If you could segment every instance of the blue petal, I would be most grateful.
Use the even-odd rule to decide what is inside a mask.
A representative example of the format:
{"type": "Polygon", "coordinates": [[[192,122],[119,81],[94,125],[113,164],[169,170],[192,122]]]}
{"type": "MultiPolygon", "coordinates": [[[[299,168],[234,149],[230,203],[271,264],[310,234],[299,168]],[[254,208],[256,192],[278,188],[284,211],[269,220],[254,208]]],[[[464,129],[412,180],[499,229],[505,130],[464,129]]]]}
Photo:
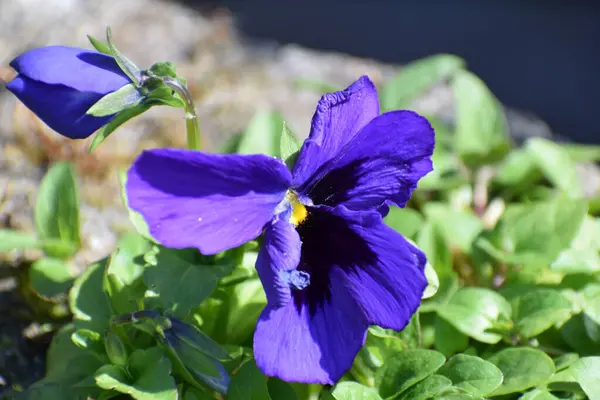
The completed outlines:
{"type": "Polygon", "coordinates": [[[42,121],[56,132],[73,139],[81,139],[87,137],[109,122],[115,116],[96,117],[86,114],[87,110],[103,96],[90,92],[79,92],[62,85],[50,85],[33,80],[19,74],[17,77],[7,84],[7,88],[28,108],[38,116],[42,121]]]}
{"type": "Polygon", "coordinates": [[[118,89],[131,82],[127,76],[120,69],[114,58],[104,54],[79,48],[60,46],[48,46],[27,51],[13,60],[10,64],[20,75],[33,80],[50,85],[62,85],[80,92],[91,92],[102,96],[118,89]]]}
{"type": "Polygon", "coordinates": [[[269,303],[259,320],[254,339],[254,355],[260,368],[267,374],[291,381],[333,384],[349,369],[364,340],[365,330],[370,323],[401,331],[419,306],[422,294],[427,284],[424,273],[425,256],[405,240],[402,236],[385,225],[378,211],[357,212],[341,207],[323,207],[309,207],[308,218],[296,228],[302,242],[299,269],[310,274],[310,285],[303,290],[291,291],[292,298],[285,305],[269,303]]]}
{"type": "Polygon", "coordinates": [[[295,271],[300,261],[300,254],[301,244],[299,236],[292,224],[282,220],[278,220],[267,227],[263,242],[263,246],[259,253],[256,264],[256,268],[264,288],[268,302],[271,306],[276,307],[284,306],[289,302],[294,284],[290,281],[296,276],[299,271],[295,271]]]}
{"type": "Polygon", "coordinates": [[[419,180],[432,170],[431,156],[433,152],[435,140],[433,129],[426,119],[411,111],[392,111],[376,117],[359,132],[344,148],[337,157],[326,164],[300,188],[302,196],[309,197],[314,204],[332,206],[342,205],[353,210],[379,209],[389,203],[393,203],[400,207],[404,206],[409,199],[419,180]]]}
{"type": "Polygon", "coordinates": [[[281,160],[263,155],[217,155],[188,150],[168,149],[157,149],[142,152],[129,170],[126,188],[130,207],[140,213],[148,224],[152,236],[163,245],[173,248],[197,247],[203,254],[214,254],[240,245],[259,236],[267,223],[273,218],[276,206],[283,200],[291,179],[289,171],[281,160]]]}
{"type": "Polygon", "coordinates": [[[366,125],[379,114],[379,103],[376,88],[367,76],[362,76],[344,91],[326,94],[320,100],[312,120],[311,131],[308,139],[303,144],[293,171],[294,181],[294,186],[300,187],[325,165],[329,161],[336,157],[344,146],[366,125]]]}
{"type": "Polygon", "coordinates": [[[275,307],[269,304],[260,316],[254,335],[254,355],[258,366],[267,376],[275,376],[289,382],[332,384],[338,381],[350,367],[356,355],[364,343],[368,326],[366,320],[357,309],[357,304],[340,282],[333,281],[330,288],[330,298],[322,303],[314,310],[310,310],[308,304],[291,301],[282,307],[275,307]]]}

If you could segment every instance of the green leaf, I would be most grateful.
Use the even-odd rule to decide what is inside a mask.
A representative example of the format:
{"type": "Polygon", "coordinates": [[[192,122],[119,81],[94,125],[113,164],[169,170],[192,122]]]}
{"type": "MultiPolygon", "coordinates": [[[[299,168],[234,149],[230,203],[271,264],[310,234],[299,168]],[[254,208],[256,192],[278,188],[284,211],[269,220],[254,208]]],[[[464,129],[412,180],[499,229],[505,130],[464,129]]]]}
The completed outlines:
{"type": "Polygon", "coordinates": [[[141,70],[130,60],[121,53],[119,51],[112,42],[111,28],[107,25],[106,32],[106,38],[107,46],[110,52],[121,69],[129,78],[136,87],[140,87],[141,70]]]}
{"type": "Polygon", "coordinates": [[[435,323],[435,348],[447,357],[464,350],[468,347],[469,340],[468,336],[459,331],[452,325],[442,318],[438,317],[435,323]]]}
{"type": "Polygon", "coordinates": [[[509,153],[500,166],[493,179],[493,182],[500,185],[509,187],[512,192],[523,190],[529,187],[537,182],[541,176],[535,156],[529,151],[525,149],[518,149],[509,153]]]}
{"type": "Polygon", "coordinates": [[[417,237],[417,247],[423,251],[426,254],[428,262],[435,268],[437,275],[443,279],[447,276],[454,274],[452,267],[452,257],[450,252],[450,248],[446,242],[439,226],[428,222],[423,225],[417,237]]]}
{"type": "Polygon", "coordinates": [[[215,290],[217,283],[217,270],[215,266],[195,264],[181,257],[180,250],[170,249],[160,246],[156,246],[155,259],[146,268],[143,274],[143,279],[147,287],[158,295],[158,299],[165,308],[169,308],[175,315],[184,318],[188,315],[192,308],[197,306],[215,290]]]}
{"type": "Polygon", "coordinates": [[[40,239],[59,239],[75,246],[75,250],[79,249],[81,243],[80,232],[79,202],[75,174],[72,167],[69,163],[60,162],[52,165],[42,180],[39,188],[35,206],[35,225],[40,239]]]}
{"type": "Polygon", "coordinates": [[[411,387],[400,395],[394,398],[400,400],[427,400],[433,398],[437,398],[437,395],[441,393],[452,386],[452,381],[444,376],[435,374],[428,377],[411,387]]]}
{"type": "Polygon", "coordinates": [[[139,303],[143,298],[146,289],[141,278],[144,271],[145,262],[142,256],[152,248],[152,243],[140,235],[133,233],[125,233],[118,242],[117,250],[111,257],[105,272],[104,289],[109,299],[111,306],[116,314],[122,314],[137,311],[139,307],[139,303]]]}
{"type": "Polygon", "coordinates": [[[493,291],[482,288],[467,288],[461,289],[453,295],[449,302],[442,307],[438,307],[438,315],[463,333],[481,342],[493,344],[498,342],[502,339],[501,335],[487,331],[491,328],[495,326],[498,321],[505,320],[509,320],[511,315],[511,307],[505,298],[493,291]]]}
{"type": "Polygon", "coordinates": [[[242,365],[239,371],[232,377],[227,394],[227,400],[270,400],[270,397],[265,377],[257,367],[254,360],[250,360],[242,365]]]}
{"type": "Polygon", "coordinates": [[[558,357],[553,360],[555,365],[556,370],[557,372],[563,370],[567,368],[572,364],[579,359],[579,355],[576,353],[567,353],[558,357]]]}
{"type": "Polygon", "coordinates": [[[253,278],[242,282],[227,289],[229,305],[225,338],[228,343],[241,343],[250,337],[254,331],[259,316],[266,304],[266,299],[263,287],[259,279],[253,278]]]}
{"type": "Polygon", "coordinates": [[[171,368],[170,363],[159,348],[152,348],[145,350],[137,350],[132,353],[127,371],[121,367],[110,365],[106,365],[102,367],[94,374],[94,378],[98,386],[106,390],[114,390],[124,394],[128,394],[133,398],[137,400],[178,400],[178,395],[174,379],[170,376],[171,368]]]}
{"type": "Polygon", "coordinates": [[[558,400],[558,398],[553,395],[549,392],[545,390],[541,389],[535,389],[529,392],[518,398],[520,399],[518,400],[558,400]]]}
{"type": "Polygon", "coordinates": [[[503,375],[501,370],[493,364],[478,357],[462,354],[458,354],[451,358],[437,373],[450,379],[454,386],[461,389],[470,394],[483,397],[491,393],[503,383],[503,375]]]}
{"type": "Polygon", "coordinates": [[[569,318],[572,308],[571,303],[559,291],[550,289],[544,289],[540,288],[523,294],[512,301],[513,318],[518,332],[525,338],[536,336],[558,323],[564,322],[569,318]]]}
{"type": "Polygon", "coordinates": [[[470,253],[471,247],[476,237],[483,230],[483,222],[471,210],[454,210],[447,204],[436,202],[430,202],[425,204],[423,211],[428,220],[432,221],[439,226],[440,232],[451,247],[460,249],[464,253],[470,253]]]}
{"type": "Polygon", "coordinates": [[[125,345],[119,336],[114,332],[109,329],[106,333],[104,340],[104,348],[112,364],[123,367],[127,365],[129,357],[127,349],[125,345]]]}
{"type": "Polygon", "coordinates": [[[557,258],[550,266],[551,270],[567,274],[588,273],[594,273],[600,271],[600,220],[586,215],[580,227],[579,231],[571,243],[569,248],[562,251],[557,258]]]}
{"type": "Polygon", "coordinates": [[[81,348],[90,350],[99,354],[102,354],[104,350],[101,335],[97,332],[86,329],[78,329],[71,335],[71,339],[75,345],[81,348]]]}
{"type": "Polygon", "coordinates": [[[144,97],[137,87],[132,84],[127,84],[119,89],[104,96],[87,110],[86,114],[95,116],[96,117],[102,117],[116,114],[126,109],[134,107],[140,104],[144,97]]]}
{"type": "Polygon", "coordinates": [[[287,165],[288,169],[292,170],[294,166],[300,151],[301,143],[295,134],[291,130],[288,126],[284,120],[282,127],[281,137],[280,142],[280,154],[281,158],[287,165]]]}
{"type": "Polygon", "coordinates": [[[28,273],[31,286],[34,291],[39,295],[45,298],[52,298],[64,293],[70,288],[74,280],[73,274],[68,264],[61,260],[50,258],[41,258],[33,263],[30,267],[28,273]]]}
{"type": "Polygon", "coordinates": [[[267,384],[270,397],[273,400],[299,400],[297,394],[293,388],[290,384],[280,379],[276,378],[269,378],[267,384]]]}
{"type": "Polygon", "coordinates": [[[408,238],[412,238],[420,230],[424,223],[423,217],[421,215],[418,211],[408,208],[400,208],[393,206],[391,206],[387,215],[384,220],[387,225],[408,238]]]}
{"type": "Polygon", "coordinates": [[[545,383],[555,372],[555,368],[551,358],[543,352],[539,350],[531,348],[507,348],[493,355],[487,360],[496,365],[503,373],[504,379],[500,387],[493,392],[491,396],[497,396],[506,394],[519,392],[545,383]]]}
{"type": "Polygon", "coordinates": [[[433,297],[437,292],[440,286],[440,282],[437,274],[435,270],[428,261],[425,266],[425,271],[424,269],[425,274],[428,284],[423,293],[422,299],[427,299],[433,297]]]}
{"type": "Polygon", "coordinates": [[[436,372],[445,363],[445,358],[442,354],[432,350],[420,349],[413,349],[398,354],[388,359],[387,361],[377,373],[376,380],[380,395],[385,398],[391,397],[401,393],[436,372]]]}
{"type": "Polygon", "coordinates": [[[559,145],[547,139],[536,137],[528,140],[526,144],[526,149],[531,155],[546,178],[555,186],[559,189],[565,192],[568,196],[576,198],[584,196],[580,180],[576,168],[575,164],[570,158],[566,150],[559,145]]]}
{"type": "Polygon", "coordinates": [[[452,87],[456,100],[456,149],[466,164],[473,165],[478,165],[482,163],[495,161],[501,159],[509,150],[510,142],[507,125],[502,107],[484,83],[475,75],[467,71],[458,71],[453,78],[452,87]]]}
{"type": "Polygon", "coordinates": [[[583,310],[586,316],[595,322],[595,323],[600,325],[600,283],[594,283],[586,285],[586,286],[581,293],[583,296],[583,310]]]}
{"type": "Polygon", "coordinates": [[[132,224],[138,233],[142,236],[152,241],[154,241],[149,231],[149,228],[142,215],[129,207],[128,203],[126,186],[127,184],[127,171],[121,170],[119,172],[119,179],[121,187],[121,198],[125,207],[127,208],[128,212],[129,219],[132,224]]]}
{"type": "Polygon", "coordinates": [[[590,337],[590,333],[588,327],[585,325],[589,325],[588,320],[589,318],[583,313],[574,316],[560,328],[560,333],[562,338],[570,347],[581,355],[591,355],[600,354],[600,342],[597,341],[590,337]]]}
{"type": "Polygon", "coordinates": [[[465,67],[465,61],[457,56],[448,54],[439,54],[415,61],[403,67],[400,72],[382,87],[380,97],[382,112],[393,110],[410,108],[413,101],[434,85],[450,77],[465,67]]]}
{"type": "Polygon", "coordinates": [[[112,56],[110,49],[106,44],[95,38],[90,35],[86,35],[88,39],[94,48],[99,52],[108,55],[112,56]]]}
{"type": "Polygon", "coordinates": [[[111,310],[106,297],[102,290],[103,286],[104,273],[108,260],[104,259],[94,264],[90,265],[76,280],[69,294],[69,303],[70,309],[79,326],[98,332],[103,332],[108,326],[108,322],[111,316],[111,310]]]}
{"type": "Polygon", "coordinates": [[[364,386],[356,382],[342,382],[337,384],[332,392],[333,397],[337,400],[380,400],[382,399],[379,395],[375,389],[364,386]]]}
{"type": "Polygon", "coordinates": [[[149,71],[153,73],[154,75],[162,77],[166,76],[174,78],[177,78],[176,71],[176,67],[174,63],[170,62],[157,62],[150,67],[149,71]]]}
{"type": "Polygon", "coordinates": [[[93,354],[86,348],[76,345],[72,339],[77,329],[73,323],[69,323],[61,328],[54,336],[48,350],[46,357],[46,376],[53,379],[70,377],[74,380],[78,380],[89,373],[93,374],[93,372],[103,364],[103,360],[93,354]],[[76,370],[70,369],[69,366],[73,361],[79,364],[76,370]]]}
{"type": "Polygon", "coordinates": [[[571,160],[577,162],[595,162],[600,161],[600,145],[596,145],[569,143],[563,143],[560,145],[568,155],[571,160]]]}
{"type": "Polygon", "coordinates": [[[238,152],[239,145],[241,141],[243,136],[240,134],[236,134],[226,139],[220,148],[219,151],[220,154],[234,154],[238,152]]]}
{"type": "Polygon", "coordinates": [[[548,201],[513,205],[507,207],[497,227],[497,231],[501,239],[501,250],[489,242],[481,239],[475,244],[499,261],[518,264],[533,265],[540,265],[549,264],[556,260],[562,250],[568,248],[580,228],[587,212],[587,203],[582,200],[576,200],[561,196],[548,201]]]}
{"type": "Polygon", "coordinates": [[[96,134],[90,146],[89,151],[90,152],[94,151],[102,142],[120,126],[129,120],[143,113],[148,110],[152,106],[143,103],[137,105],[130,108],[125,109],[121,111],[107,124],[103,127],[101,131],[96,134]]]}
{"type": "Polygon", "coordinates": [[[0,229],[0,253],[2,253],[17,249],[22,249],[37,248],[41,246],[41,243],[32,235],[28,233],[18,231],[9,229],[0,229]]]}
{"type": "Polygon", "coordinates": [[[276,157],[280,155],[280,143],[282,135],[283,123],[283,118],[279,113],[270,111],[256,113],[250,122],[240,141],[238,148],[238,154],[264,154],[276,157]]]}
{"type": "Polygon", "coordinates": [[[591,400],[595,400],[600,399],[600,357],[597,356],[593,357],[585,357],[578,360],[571,365],[570,369],[574,377],[580,385],[589,398],[591,400]]]}

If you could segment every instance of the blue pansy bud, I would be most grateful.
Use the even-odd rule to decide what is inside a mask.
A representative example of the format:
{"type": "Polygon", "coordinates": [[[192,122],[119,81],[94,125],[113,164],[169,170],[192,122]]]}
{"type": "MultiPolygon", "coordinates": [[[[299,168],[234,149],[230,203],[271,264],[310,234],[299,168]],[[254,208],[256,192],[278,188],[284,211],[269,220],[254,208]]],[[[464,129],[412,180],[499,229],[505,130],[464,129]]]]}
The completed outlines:
{"type": "Polygon", "coordinates": [[[14,59],[9,65],[19,74],[6,87],[13,93],[33,112],[52,129],[67,137],[75,139],[85,138],[110,121],[115,114],[99,117],[86,114],[87,110],[104,96],[132,83],[125,73],[121,70],[113,57],[97,52],[78,48],[61,46],[48,46],[28,51],[14,59]]]}

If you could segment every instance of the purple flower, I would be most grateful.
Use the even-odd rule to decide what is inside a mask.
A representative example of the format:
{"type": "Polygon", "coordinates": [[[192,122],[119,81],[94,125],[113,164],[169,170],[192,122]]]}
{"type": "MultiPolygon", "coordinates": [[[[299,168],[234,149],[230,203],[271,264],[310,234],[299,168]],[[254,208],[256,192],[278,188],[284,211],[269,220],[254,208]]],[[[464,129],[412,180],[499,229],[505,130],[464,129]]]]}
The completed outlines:
{"type": "Polygon", "coordinates": [[[374,324],[397,330],[403,329],[418,306],[427,283],[424,275],[425,255],[398,233],[385,225],[381,216],[390,204],[404,207],[419,179],[432,170],[431,156],[434,148],[434,132],[426,119],[410,111],[392,111],[380,115],[376,89],[368,77],[362,77],[345,90],[323,96],[313,117],[311,133],[303,145],[291,174],[281,160],[263,155],[216,155],[184,150],[165,149],[145,151],[133,164],[128,176],[127,191],[130,206],[143,215],[153,236],[164,245],[175,248],[195,247],[205,254],[213,254],[242,244],[266,232],[256,266],[269,302],[260,316],[254,336],[254,353],[257,364],[265,374],[289,381],[333,384],[348,370],[364,342],[368,326],[374,324]]]}
{"type": "Polygon", "coordinates": [[[104,96],[121,88],[131,82],[112,57],[98,52],[78,48],[59,46],[50,46],[30,50],[14,59],[9,65],[19,73],[7,86],[24,104],[52,129],[65,136],[75,139],[85,138],[110,121],[115,116],[96,117],[86,114],[87,110],[104,96]]]}

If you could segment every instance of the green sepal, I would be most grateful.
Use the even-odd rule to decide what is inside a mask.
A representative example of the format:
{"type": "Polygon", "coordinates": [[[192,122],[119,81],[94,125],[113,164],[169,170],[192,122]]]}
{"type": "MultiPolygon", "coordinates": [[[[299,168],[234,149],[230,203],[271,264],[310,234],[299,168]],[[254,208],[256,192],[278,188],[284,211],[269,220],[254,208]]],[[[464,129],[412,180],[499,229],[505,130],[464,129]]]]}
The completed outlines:
{"type": "Polygon", "coordinates": [[[280,154],[281,158],[287,165],[288,169],[292,170],[295,164],[299,154],[301,146],[301,143],[297,137],[294,133],[288,126],[285,120],[283,123],[280,142],[280,154]]]}
{"type": "Polygon", "coordinates": [[[99,52],[108,55],[112,56],[112,54],[110,48],[106,44],[95,38],[90,35],[86,35],[88,39],[94,48],[99,52]]]}
{"type": "Polygon", "coordinates": [[[117,90],[108,94],[103,97],[85,112],[96,117],[102,117],[112,115],[120,112],[128,108],[134,107],[142,102],[144,98],[143,94],[140,91],[134,84],[128,84],[117,90]]]}
{"type": "Polygon", "coordinates": [[[90,153],[94,150],[113,132],[120,126],[129,120],[139,115],[148,110],[151,106],[144,103],[141,103],[133,107],[125,109],[120,112],[106,125],[103,128],[100,132],[96,134],[90,146],[89,151],[90,153]]]}
{"type": "Polygon", "coordinates": [[[168,61],[166,62],[158,62],[152,65],[149,69],[151,73],[157,76],[168,76],[173,78],[177,78],[176,71],[176,67],[174,63],[168,61]]]}
{"type": "Polygon", "coordinates": [[[115,59],[115,60],[121,69],[130,79],[133,84],[137,87],[141,87],[140,80],[142,74],[140,69],[130,60],[121,53],[119,51],[112,42],[112,38],[111,29],[108,25],[106,29],[106,34],[107,46],[110,51],[110,53],[115,59]]]}

